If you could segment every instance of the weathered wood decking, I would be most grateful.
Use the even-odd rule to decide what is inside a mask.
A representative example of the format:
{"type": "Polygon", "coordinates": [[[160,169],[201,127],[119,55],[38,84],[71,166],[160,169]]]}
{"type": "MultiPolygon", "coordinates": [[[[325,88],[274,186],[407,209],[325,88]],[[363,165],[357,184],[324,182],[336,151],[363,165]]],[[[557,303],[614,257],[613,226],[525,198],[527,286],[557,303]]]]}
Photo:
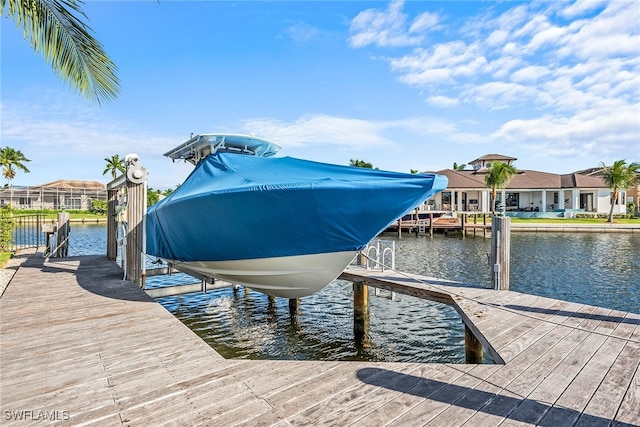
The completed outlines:
{"type": "Polygon", "coordinates": [[[640,425],[640,315],[504,291],[494,291],[435,281],[428,285],[396,273],[348,269],[343,277],[453,304],[502,364],[490,365],[225,360],[174,317],[130,282],[122,282],[119,267],[102,257],[75,257],[48,261],[38,258],[29,259],[18,271],[0,300],[0,407],[3,425],[43,425],[46,419],[57,418],[60,425],[209,425],[213,426],[386,425],[490,426],[495,425],[640,425]]]}

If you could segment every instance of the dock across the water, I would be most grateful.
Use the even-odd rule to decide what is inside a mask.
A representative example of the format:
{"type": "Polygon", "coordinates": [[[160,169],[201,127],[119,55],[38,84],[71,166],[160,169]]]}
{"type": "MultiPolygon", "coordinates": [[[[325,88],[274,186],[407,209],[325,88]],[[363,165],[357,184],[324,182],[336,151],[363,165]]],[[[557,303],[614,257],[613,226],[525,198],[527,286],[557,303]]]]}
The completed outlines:
{"type": "Polygon", "coordinates": [[[129,280],[123,282],[120,267],[100,255],[46,260],[37,255],[27,260],[18,270],[0,299],[0,408],[3,425],[127,425],[292,426],[313,425],[330,426],[415,425],[454,426],[569,425],[590,426],[609,425],[640,426],[640,315],[508,291],[499,291],[391,271],[371,271],[359,267],[347,268],[341,278],[452,305],[497,363],[493,364],[441,364],[226,360],[129,280]]]}

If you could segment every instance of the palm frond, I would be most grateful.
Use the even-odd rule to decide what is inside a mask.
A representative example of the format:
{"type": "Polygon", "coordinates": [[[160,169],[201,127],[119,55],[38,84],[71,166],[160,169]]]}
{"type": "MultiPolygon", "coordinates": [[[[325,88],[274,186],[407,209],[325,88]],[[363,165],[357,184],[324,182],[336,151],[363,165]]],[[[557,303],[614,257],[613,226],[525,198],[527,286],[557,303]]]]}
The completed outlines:
{"type": "Polygon", "coordinates": [[[31,45],[36,52],[41,53],[61,78],[86,97],[99,103],[114,99],[119,92],[119,80],[116,74],[117,67],[108,57],[99,41],[90,34],[91,28],[80,20],[87,17],[81,8],[82,1],[78,0],[0,0],[0,12],[4,15],[7,6],[7,13],[14,21],[18,28],[22,28],[24,38],[30,40],[31,45]]]}

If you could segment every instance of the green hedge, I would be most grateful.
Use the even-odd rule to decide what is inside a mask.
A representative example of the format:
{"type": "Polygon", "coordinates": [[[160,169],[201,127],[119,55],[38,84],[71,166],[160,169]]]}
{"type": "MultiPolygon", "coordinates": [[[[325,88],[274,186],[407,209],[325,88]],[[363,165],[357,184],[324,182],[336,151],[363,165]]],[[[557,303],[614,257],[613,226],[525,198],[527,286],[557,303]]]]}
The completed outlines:
{"type": "Polygon", "coordinates": [[[15,219],[11,217],[11,213],[8,209],[0,209],[0,251],[9,251],[12,245],[13,241],[13,231],[15,224],[15,219]]]}
{"type": "MultiPolygon", "coordinates": [[[[600,218],[607,219],[609,215],[605,213],[576,213],[574,218],[600,218]]],[[[633,215],[627,214],[613,214],[613,218],[616,219],[629,219],[633,218],[633,215]]]]}

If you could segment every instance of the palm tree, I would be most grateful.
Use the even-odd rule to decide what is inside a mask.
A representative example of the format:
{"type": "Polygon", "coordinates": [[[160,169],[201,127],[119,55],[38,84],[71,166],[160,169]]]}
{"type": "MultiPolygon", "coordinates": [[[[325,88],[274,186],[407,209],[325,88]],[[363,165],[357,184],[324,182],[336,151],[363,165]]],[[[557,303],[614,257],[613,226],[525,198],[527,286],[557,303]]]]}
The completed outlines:
{"type": "Polygon", "coordinates": [[[463,171],[466,167],[468,165],[464,164],[462,164],[458,165],[455,161],[453,164],[453,170],[459,171],[463,171]]]}
{"type": "Polygon", "coordinates": [[[80,7],[81,1],[69,0],[0,0],[0,12],[4,17],[6,8],[7,14],[23,32],[25,38],[29,38],[34,51],[41,53],[57,74],[85,97],[98,103],[114,99],[119,91],[119,80],[116,74],[117,68],[104,51],[102,45],[88,33],[92,30],[79,19],[86,16],[80,7]]]}
{"type": "Polygon", "coordinates": [[[105,158],[106,164],[105,170],[103,171],[103,175],[108,174],[106,173],[111,172],[112,177],[114,180],[117,176],[117,172],[125,173],[126,169],[123,159],[120,159],[118,153],[110,158],[105,158]]]}
{"type": "Polygon", "coordinates": [[[501,162],[493,162],[484,178],[485,185],[491,189],[492,193],[492,211],[495,215],[496,207],[496,194],[498,188],[505,188],[512,176],[517,173],[517,169],[513,166],[509,164],[501,162]]]}
{"type": "Polygon", "coordinates": [[[16,177],[16,167],[26,173],[29,173],[29,169],[23,163],[29,161],[20,150],[16,150],[10,147],[0,148],[0,163],[3,175],[7,180],[9,182],[16,177]]]}
{"type": "Polygon", "coordinates": [[[608,187],[612,190],[611,199],[611,205],[607,223],[613,223],[613,210],[620,190],[625,190],[635,185],[640,182],[640,163],[634,162],[627,165],[626,160],[619,160],[614,162],[612,166],[606,166],[603,162],[601,165],[603,169],[602,173],[602,177],[608,187]]]}
{"type": "Polygon", "coordinates": [[[371,163],[363,161],[364,160],[354,159],[350,159],[350,166],[364,168],[372,169],[373,167],[371,163]]]}

